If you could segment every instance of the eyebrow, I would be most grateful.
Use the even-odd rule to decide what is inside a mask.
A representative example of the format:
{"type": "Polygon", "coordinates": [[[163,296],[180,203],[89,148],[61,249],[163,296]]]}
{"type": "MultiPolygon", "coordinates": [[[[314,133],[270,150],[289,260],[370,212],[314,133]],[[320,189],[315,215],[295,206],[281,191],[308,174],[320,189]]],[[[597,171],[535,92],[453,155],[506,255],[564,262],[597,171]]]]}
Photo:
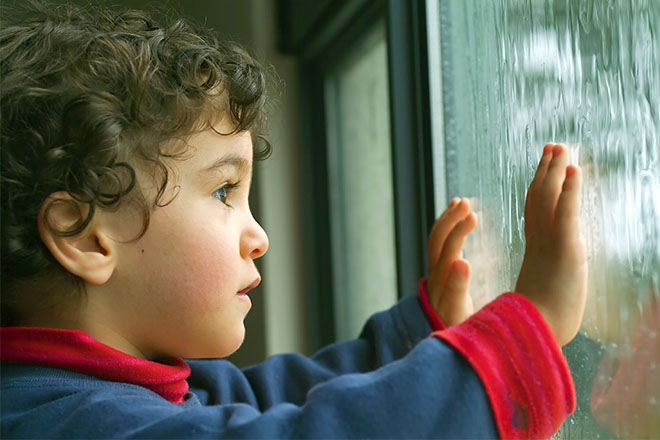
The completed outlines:
{"type": "Polygon", "coordinates": [[[233,167],[237,169],[240,173],[246,173],[251,170],[251,166],[249,161],[243,157],[231,154],[230,155],[224,156],[216,160],[207,167],[202,170],[208,172],[215,172],[223,168],[228,167],[233,167]]]}

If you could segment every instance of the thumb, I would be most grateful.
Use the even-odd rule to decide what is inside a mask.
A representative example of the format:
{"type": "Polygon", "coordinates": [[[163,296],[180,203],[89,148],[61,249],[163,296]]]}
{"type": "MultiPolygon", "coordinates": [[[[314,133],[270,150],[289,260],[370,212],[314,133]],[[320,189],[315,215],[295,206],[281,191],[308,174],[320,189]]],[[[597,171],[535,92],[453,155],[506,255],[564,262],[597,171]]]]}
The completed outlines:
{"type": "Polygon", "coordinates": [[[463,259],[459,259],[454,261],[450,267],[450,271],[445,286],[443,294],[444,312],[442,315],[445,316],[445,325],[449,326],[458,324],[468,318],[473,312],[472,300],[468,292],[468,288],[470,280],[471,270],[469,262],[463,259]]]}

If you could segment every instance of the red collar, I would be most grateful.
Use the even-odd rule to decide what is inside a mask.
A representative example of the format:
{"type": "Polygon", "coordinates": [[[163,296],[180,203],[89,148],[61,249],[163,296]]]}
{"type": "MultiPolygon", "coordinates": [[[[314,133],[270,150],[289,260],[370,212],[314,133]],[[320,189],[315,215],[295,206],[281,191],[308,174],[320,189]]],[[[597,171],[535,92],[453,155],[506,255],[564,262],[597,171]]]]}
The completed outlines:
{"type": "Polygon", "coordinates": [[[188,388],[186,380],[190,373],[190,367],[181,359],[170,359],[163,363],[150,361],[134,357],[114,349],[97,341],[82,331],[23,327],[0,327],[0,361],[4,363],[37,364],[67,369],[113,381],[135,384],[152,390],[170,402],[181,403],[188,388]]]}

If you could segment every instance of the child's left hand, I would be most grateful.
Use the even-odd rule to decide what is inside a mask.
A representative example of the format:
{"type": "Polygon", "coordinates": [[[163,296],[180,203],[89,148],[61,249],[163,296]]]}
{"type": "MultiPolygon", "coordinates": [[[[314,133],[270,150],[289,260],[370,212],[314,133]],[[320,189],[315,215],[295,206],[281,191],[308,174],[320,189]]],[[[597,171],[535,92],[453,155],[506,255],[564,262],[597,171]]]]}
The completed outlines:
{"type": "Polygon", "coordinates": [[[469,199],[454,198],[449,206],[435,222],[429,236],[428,251],[429,276],[427,282],[427,291],[431,305],[437,314],[446,326],[456,325],[467,319],[473,312],[472,300],[468,292],[471,268],[469,262],[462,258],[462,250],[467,236],[476,226],[476,216],[470,209],[469,199]]]}

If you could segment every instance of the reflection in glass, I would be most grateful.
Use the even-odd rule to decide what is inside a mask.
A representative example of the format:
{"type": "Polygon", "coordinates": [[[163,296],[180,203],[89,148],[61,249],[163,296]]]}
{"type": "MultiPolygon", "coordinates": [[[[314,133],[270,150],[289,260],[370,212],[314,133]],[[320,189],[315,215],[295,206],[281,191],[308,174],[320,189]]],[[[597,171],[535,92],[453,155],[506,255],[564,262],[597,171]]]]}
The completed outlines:
{"type": "Polygon", "coordinates": [[[578,409],[557,434],[558,438],[660,437],[660,6],[656,0],[624,1],[586,0],[447,0],[437,3],[441,50],[445,170],[448,196],[469,196],[476,199],[480,228],[469,240],[466,253],[474,268],[471,294],[479,307],[499,293],[513,289],[524,251],[524,195],[546,141],[569,143],[573,161],[584,169],[583,226],[589,249],[589,297],[582,333],[565,350],[578,390],[578,409]]]}
{"type": "Polygon", "coordinates": [[[328,165],[331,221],[335,324],[336,338],[342,340],[356,337],[369,316],[394,304],[397,298],[397,286],[392,178],[387,61],[387,50],[384,27],[382,22],[358,42],[335,69],[325,78],[325,90],[328,142],[328,165]]]}

